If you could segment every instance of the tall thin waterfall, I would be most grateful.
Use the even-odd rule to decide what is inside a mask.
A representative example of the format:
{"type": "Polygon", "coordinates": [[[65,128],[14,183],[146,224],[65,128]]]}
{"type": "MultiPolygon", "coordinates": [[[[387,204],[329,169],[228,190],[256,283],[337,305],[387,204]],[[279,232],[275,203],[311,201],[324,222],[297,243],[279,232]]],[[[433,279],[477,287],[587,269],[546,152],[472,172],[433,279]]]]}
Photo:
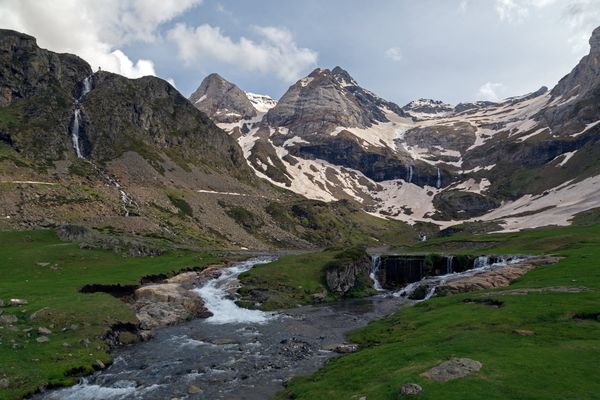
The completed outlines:
{"type": "Polygon", "coordinates": [[[453,273],[453,262],[454,256],[447,256],[446,263],[446,274],[450,274],[453,273]]]}
{"type": "Polygon", "coordinates": [[[380,255],[374,255],[371,257],[372,263],[372,267],[369,276],[373,282],[373,288],[378,291],[384,291],[384,290],[380,283],[378,279],[378,275],[381,264],[381,259],[380,255]]]}
{"type": "Polygon", "coordinates": [[[437,169],[437,180],[436,187],[439,189],[441,186],[441,173],[439,167],[437,169]]]}
{"type": "Polygon", "coordinates": [[[78,158],[85,158],[81,149],[80,139],[81,135],[82,124],[81,113],[80,100],[92,90],[92,75],[91,75],[83,79],[80,95],[76,98],[76,106],[73,112],[72,124],[70,130],[72,141],[73,147],[75,151],[78,158]]]}
{"type": "Polygon", "coordinates": [[[78,106],[74,111],[71,127],[71,135],[72,143],[78,158],[84,158],[81,150],[79,141],[81,124],[81,112],[78,106]]]}
{"type": "Polygon", "coordinates": [[[407,183],[411,183],[413,178],[413,167],[412,165],[408,165],[407,168],[407,177],[406,181],[407,183]]]}

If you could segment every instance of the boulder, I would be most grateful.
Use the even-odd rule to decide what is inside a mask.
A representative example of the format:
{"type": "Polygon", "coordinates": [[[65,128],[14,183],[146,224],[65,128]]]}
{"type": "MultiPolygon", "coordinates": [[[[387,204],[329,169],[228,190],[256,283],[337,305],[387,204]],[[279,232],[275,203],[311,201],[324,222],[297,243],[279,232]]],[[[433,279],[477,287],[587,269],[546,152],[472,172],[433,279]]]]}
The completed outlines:
{"type": "Polygon", "coordinates": [[[42,327],[38,328],[38,334],[43,335],[51,335],[52,333],[52,331],[44,327],[42,327]]]}
{"type": "Polygon", "coordinates": [[[49,341],[49,338],[46,336],[38,336],[40,337],[36,338],[36,342],[39,343],[45,343],[49,341]]]}
{"type": "Polygon", "coordinates": [[[422,387],[420,385],[413,383],[410,383],[406,384],[401,387],[400,394],[403,396],[417,395],[422,391],[422,387]]]}
{"type": "Polygon", "coordinates": [[[135,301],[134,305],[142,329],[153,329],[157,327],[175,324],[193,318],[203,317],[205,318],[212,315],[204,306],[202,299],[195,292],[185,289],[181,285],[174,283],[167,283],[163,284],[150,285],[139,288],[135,292],[135,301]]]}
{"type": "Polygon", "coordinates": [[[9,387],[10,386],[10,382],[8,378],[4,378],[0,379],[0,389],[5,389],[9,387]]]}
{"type": "Polygon", "coordinates": [[[105,363],[104,363],[100,360],[98,358],[94,364],[95,367],[101,370],[105,369],[106,367],[105,363]]]}
{"type": "Polygon", "coordinates": [[[482,364],[478,361],[466,358],[451,358],[450,360],[446,361],[435,367],[421,374],[421,376],[440,382],[444,382],[464,377],[479,371],[482,367],[482,364]]]}

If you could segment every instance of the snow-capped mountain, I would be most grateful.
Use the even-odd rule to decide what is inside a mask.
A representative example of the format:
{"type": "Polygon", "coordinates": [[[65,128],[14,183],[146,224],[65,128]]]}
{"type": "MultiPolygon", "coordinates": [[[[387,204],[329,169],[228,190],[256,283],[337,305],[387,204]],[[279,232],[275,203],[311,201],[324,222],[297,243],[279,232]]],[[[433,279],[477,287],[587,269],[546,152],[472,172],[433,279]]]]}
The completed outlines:
{"type": "Polygon", "coordinates": [[[600,198],[597,194],[600,182],[599,146],[600,106],[600,29],[596,29],[590,41],[591,51],[552,91],[542,88],[535,92],[496,103],[488,102],[461,103],[455,106],[432,100],[420,99],[401,108],[363,88],[342,68],[317,69],[291,86],[278,102],[263,115],[242,119],[233,123],[220,123],[221,127],[237,137],[248,163],[258,176],[310,198],[328,201],[350,199],[361,203],[363,208],[375,214],[410,222],[431,222],[443,227],[466,221],[492,221],[501,229],[519,229],[550,224],[566,224],[577,213],[600,205],[600,198]]]}

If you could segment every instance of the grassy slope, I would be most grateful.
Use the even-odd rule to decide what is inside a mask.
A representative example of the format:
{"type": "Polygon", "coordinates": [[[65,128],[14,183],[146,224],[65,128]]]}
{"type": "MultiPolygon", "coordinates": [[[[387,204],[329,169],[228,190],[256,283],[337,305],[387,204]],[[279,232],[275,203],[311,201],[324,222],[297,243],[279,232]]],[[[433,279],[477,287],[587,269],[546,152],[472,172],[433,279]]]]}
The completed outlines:
{"type": "MultiPolygon", "coordinates": [[[[239,292],[244,296],[251,295],[255,292],[263,292],[267,297],[260,306],[263,311],[294,307],[301,305],[312,304],[314,300],[313,295],[327,291],[327,286],[325,280],[325,274],[326,268],[336,262],[341,262],[342,265],[350,263],[353,250],[360,252],[365,250],[350,249],[345,251],[337,250],[329,250],[293,256],[284,256],[271,263],[257,266],[240,276],[240,281],[243,285],[239,292]]],[[[357,296],[374,294],[369,289],[350,293],[351,296],[357,296]]],[[[340,298],[330,293],[324,301],[331,301],[340,298]]],[[[240,305],[252,306],[243,302],[240,305]]]]}
{"type": "Polygon", "coordinates": [[[566,257],[560,263],[535,270],[512,284],[511,288],[584,287],[590,290],[580,293],[530,293],[526,295],[500,295],[492,291],[484,295],[506,302],[500,309],[481,304],[465,303],[463,299],[483,294],[470,294],[434,299],[400,311],[389,318],[372,323],[368,327],[351,333],[350,338],[361,345],[362,351],[330,361],[322,370],[312,376],[295,379],[277,398],[312,399],[352,399],[367,395],[369,400],[397,399],[401,385],[411,382],[419,383],[424,389],[418,399],[599,399],[600,391],[597,368],[600,357],[600,320],[574,320],[573,313],[600,311],[600,226],[594,226],[539,230],[507,235],[490,235],[479,237],[456,237],[428,242],[422,249],[439,251],[448,248],[466,252],[482,241],[496,244],[488,253],[553,253],[566,257]],[[473,376],[445,383],[434,383],[418,375],[451,356],[472,358],[482,362],[484,366],[481,372],[473,376]],[[535,332],[534,336],[521,336],[511,333],[515,329],[528,329],[535,332]]]}
{"type": "Polygon", "coordinates": [[[59,385],[71,383],[75,378],[66,375],[67,371],[79,368],[83,371],[90,371],[95,360],[110,361],[107,347],[102,338],[113,323],[136,321],[133,311],[118,299],[104,293],[82,294],[78,292],[79,288],[88,283],[123,284],[136,284],[142,276],[149,274],[167,273],[189,267],[201,267],[216,261],[215,257],[207,254],[173,253],[157,257],[144,257],[128,258],[106,251],[82,249],[76,244],[60,242],[52,231],[35,231],[31,232],[0,232],[0,298],[6,302],[9,298],[24,298],[30,303],[25,306],[0,308],[3,313],[16,315],[19,319],[16,332],[0,324],[0,378],[7,376],[12,384],[8,389],[0,389],[0,399],[17,399],[46,383],[59,385]],[[51,327],[53,332],[48,343],[36,343],[37,327],[51,327]],[[83,347],[79,342],[86,337],[91,342],[88,348],[83,347]],[[60,331],[72,324],[79,325],[77,330],[60,331]],[[45,309],[31,322],[30,315],[41,309],[45,309]],[[22,332],[26,328],[33,328],[32,333],[22,332]],[[36,263],[49,263],[49,266],[41,266],[36,263]],[[57,270],[50,269],[55,265],[57,270]]]}

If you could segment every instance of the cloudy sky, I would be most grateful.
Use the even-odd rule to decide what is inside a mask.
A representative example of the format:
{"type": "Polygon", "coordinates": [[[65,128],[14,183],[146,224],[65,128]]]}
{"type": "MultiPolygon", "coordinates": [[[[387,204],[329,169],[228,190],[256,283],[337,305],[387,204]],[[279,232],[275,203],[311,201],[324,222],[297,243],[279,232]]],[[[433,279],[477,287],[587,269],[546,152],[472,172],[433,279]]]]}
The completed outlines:
{"type": "Polygon", "coordinates": [[[187,97],[208,73],[217,72],[247,91],[267,94],[278,99],[291,84],[318,66],[328,68],[341,65],[363,86],[386,98],[402,105],[415,98],[423,97],[455,102],[479,99],[492,100],[531,92],[543,85],[552,86],[589,51],[588,38],[593,29],[600,24],[600,0],[376,0],[368,2],[360,0],[307,0],[299,1],[259,0],[0,0],[0,27],[18,30],[36,36],[40,45],[51,50],[78,54],[93,66],[134,77],[152,74],[170,81],[187,97]]]}

